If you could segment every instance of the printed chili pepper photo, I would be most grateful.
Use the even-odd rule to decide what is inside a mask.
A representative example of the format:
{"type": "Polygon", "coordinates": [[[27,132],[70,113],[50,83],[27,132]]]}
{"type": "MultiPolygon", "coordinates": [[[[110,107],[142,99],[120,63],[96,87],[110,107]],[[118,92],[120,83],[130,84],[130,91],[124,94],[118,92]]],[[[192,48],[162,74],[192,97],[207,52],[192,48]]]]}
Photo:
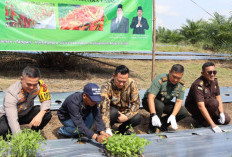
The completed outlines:
{"type": "Polygon", "coordinates": [[[93,6],[79,5],[75,5],[59,4],[59,26],[60,30],[70,30],[89,31],[103,31],[104,19],[104,7],[102,6],[93,6]]]}
{"type": "Polygon", "coordinates": [[[5,6],[5,15],[6,27],[26,28],[43,29],[56,29],[55,8],[54,4],[48,3],[43,3],[39,2],[39,3],[17,0],[7,0],[5,6]]]}

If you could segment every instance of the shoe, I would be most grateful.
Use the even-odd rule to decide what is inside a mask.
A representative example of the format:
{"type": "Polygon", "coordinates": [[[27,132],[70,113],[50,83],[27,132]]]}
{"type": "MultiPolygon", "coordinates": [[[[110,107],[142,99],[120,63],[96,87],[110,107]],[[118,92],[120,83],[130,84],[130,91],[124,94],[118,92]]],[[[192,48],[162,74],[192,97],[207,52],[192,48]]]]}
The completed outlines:
{"type": "Polygon", "coordinates": [[[148,134],[155,134],[156,132],[156,130],[157,128],[153,126],[149,125],[148,130],[148,134]]]}
{"type": "Polygon", "coordinates": [[[164,125],[163,124],[160,128],[159,126],[159,130],[163,132],[168,131],[168,126],[164,125]]]}
{"type": "Polygon", "coordinates": [[[128,130],[124,133],[124,135],[128,135],[135,134],[135,132],[128,130]]]}
{"type": "Polygon", "coordinates": [[[57,134],[58,139],[62,139],[71,138],[63,134],[58,131],[57,134]]]}

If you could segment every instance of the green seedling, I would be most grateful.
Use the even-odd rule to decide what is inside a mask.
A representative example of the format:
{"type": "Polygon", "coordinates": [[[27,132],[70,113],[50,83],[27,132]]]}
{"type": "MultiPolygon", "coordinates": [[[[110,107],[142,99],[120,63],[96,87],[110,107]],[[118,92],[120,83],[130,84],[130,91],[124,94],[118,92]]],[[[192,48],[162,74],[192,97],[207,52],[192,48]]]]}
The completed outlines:
{"type": "Polygon", "coordinates": [[[134,133],[130,135],[114,134],[113,135],[103,142],[103,144],[105,144],[107,150],[110,154],[114,156],[127,157],[132,157],[130,156],[136,157],[142,154],[146,145],[150,144],[150,141],[147,141],[147,139],[137,137],[135,133],[134,133]]]}
{"type": "Polygon", "coordinates": [[[77,142],[83,142],[81,137],[83,137],[83,135],[79,133],[78,126],[74,132],[75,133],[79,134],[76,136],[75,137],[77,138],[77,142]]]}
{"type": "Polygon", "coordinates": [[[167,139],[167,136],[161,133],[155,135],[159,137],[160,137],[161,140],[165,139],[166,137],[167,139]]]}
{"type": "Polygon", "coordinates": [[[7,140],[5,141],[2,136],[0,136],[0,156],[3,157],[7,157],[8,155],[9,147],[10,147],[7,139],[9,136],[5,139],[7,140]]]}
{"type": "Polygon", "coordinates": [[[18,133],[12,136],[11,141],[10,139],[11,150],[10,152],[11,156],[16,157],[16,156],[19,157],[32,156],[30,157],[36,156],[36,153],[41,146],[42,142],[43,143],[45,144],[45,140],[43,136],[40,133],[40,131],[38,132],[28,129],[25,129],[18,133]]]}
{"type": "Polygon", "coordinates": [[[40,131],[38,132],[28,129],[25,129],[20,132],[14,135],[10,135],[10,134],[7,135],[5,140],[3,140],[3,137],[0,137],[1,152],[0,156],[20,157],[35,157],[36,155],[36,153],[41,146],[42,142],[43,143],[45,144],[45,140],[43,136],[40,133],[40,131]],[[10,150],[10,155],[8,155],[8,151],[10,150]]]}

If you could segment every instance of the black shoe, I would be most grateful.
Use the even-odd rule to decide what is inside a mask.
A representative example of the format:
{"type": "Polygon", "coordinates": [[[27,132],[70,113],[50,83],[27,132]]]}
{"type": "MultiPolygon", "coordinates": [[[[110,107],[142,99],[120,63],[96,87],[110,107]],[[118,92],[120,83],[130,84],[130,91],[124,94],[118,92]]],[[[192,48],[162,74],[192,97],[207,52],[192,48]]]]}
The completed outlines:
{"type": "Polygon", "coordinates": [[[124,133],[124,135],[128,135],[135,134],[135,132],[128,130],[124,133]]]}
{"type": "Polygon", "coordinates": [[[153,126],[149,126],[148,129],[148,134],[152,134],[156,133],[156,130],[157,128],[153,126]]]}
{"type": "Polygon", "coordinates": [[[58,139],[64,139],[69,138],[71,137],[61,134],[58,130],[57,135],[58,139]]]}
{"type": "Polygon", "coordinates": [[[164,125],[163,124],[160,128],[159,126],[159,130],[163,132],[168,131],[168,126],[164,125]]]}

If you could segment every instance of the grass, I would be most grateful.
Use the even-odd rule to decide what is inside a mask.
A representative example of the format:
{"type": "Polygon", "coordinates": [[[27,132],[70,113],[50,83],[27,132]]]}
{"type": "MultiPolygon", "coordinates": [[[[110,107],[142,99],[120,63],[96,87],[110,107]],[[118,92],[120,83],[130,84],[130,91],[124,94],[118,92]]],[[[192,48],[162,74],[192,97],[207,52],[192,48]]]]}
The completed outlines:
{"type": "MultiPolygon", "coordinates": [[[[186,87],[190,87],[193,81],[200,76],[201,72],[201,66],[207,61],[201,60],[199,61],[156,61],[155,64],[155,76],[162,73],[168,73],[170,69],[173,64],[182,64],[185,68],[185,72],[183,78],[183,79],[186,83],[186,87]]],[[[152,63],[151,61],[131,60],[109,60],[108,58],[108,61],[113,62],[115,63],[120,62],[120,64],[124,64],[128,66],[130,70],[134,71],[130,75],[137,80],[139,88],[145,89],[149,87],[151,83],[151,71],[152,63]]],[[[232,64],[229,62],[215,62],[218,72],[217,76],[219,81],[220,86],[231,86],[232,76],[232,70],[230,66],[232,64]]]]}
{"type": "Polygon", "coordinates": [[[211,51],[207,51],[201,48],[199,47],[201,46],[189,45],[182,46],[178,45],[172,45],[161,43],[157,43],[156,46],[156,51],[165,52],[195,52],[204,53],[208,53],[211,51]],[[166,46],[163,46],[164,45],[166,46]]]}

